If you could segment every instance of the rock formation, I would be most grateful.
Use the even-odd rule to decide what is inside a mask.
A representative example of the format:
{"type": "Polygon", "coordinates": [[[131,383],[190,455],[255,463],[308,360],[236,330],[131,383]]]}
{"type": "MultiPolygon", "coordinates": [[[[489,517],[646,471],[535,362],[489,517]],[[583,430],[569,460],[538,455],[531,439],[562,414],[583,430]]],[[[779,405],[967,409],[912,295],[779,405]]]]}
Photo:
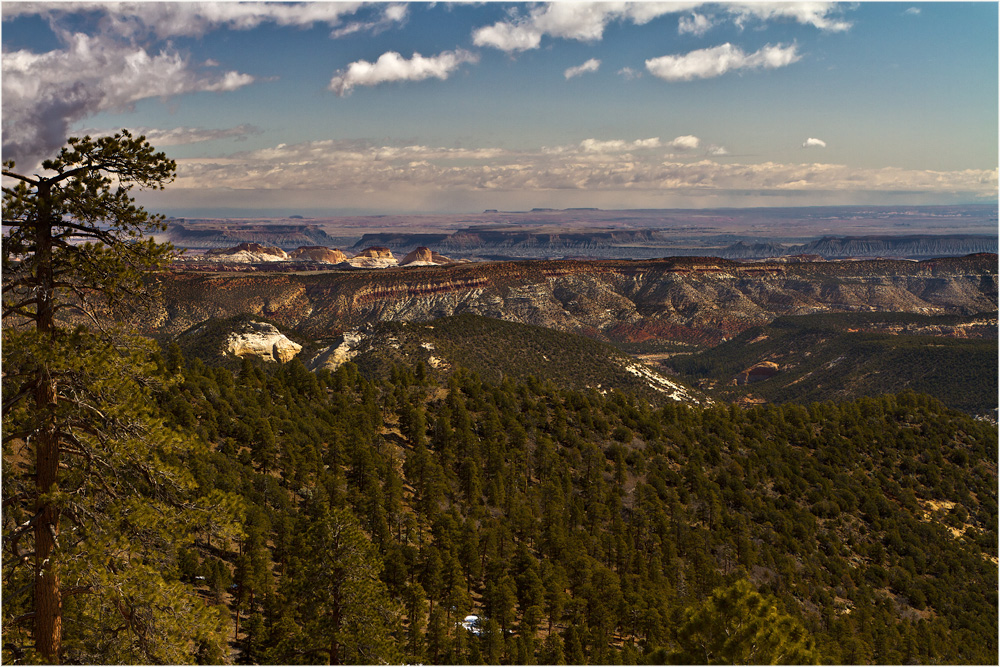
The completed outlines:
{"type": "Polygon", "coordinates": [[[289,253],[289,257],[294,260],[303,260],[334,264],[346,261],[347,259],[346,255],[339,249],[322,246],[302,246],[289,253]]]}
{"type": "Polygon", "coordinates": [[[332,345],[321,350],[308,362],[307,366],[312,370],[316,370],[322,368],[333,371],[360,353],[359,346],[365,337],[358,331],[348,331],[343,334],[340,341],[336,346],[332,345]]]}
{"type": "Polygon", "coordinates": [[[347,260],[350,265],[357,268],[386,268],[392,266],[397,266],[398,262],[389,249],[384,247],[375,246],[364,249],[354,257],[347,260]]]}
{"type": "Polygon", "coordinates": [[[255,356],[267,361],[277,361],[283,363],[292,359],[301,351],[302,346],[292,341],[285,336],[272,324],[251,321],[246,323],[239,331],[232,332],[227,339],[226,348],[226,353],[241,357],[248,356],[255,356]]]}
{"type": "Polygon", "coordinates": [[[209,250],[201,257],[202,261],[208,261],[242,263],[285,261],[289,259],[289,255],[279,248],[255,243],[245,242],[229,248],[209,250]]]}
{"type": "Polygon", "coordinates": [[[642,261],[549,261],[461,264],[411,271],[367,271],[300,274],[240,274],[222,275],[179,272],[164,277],[162,309],[149,323],[150,329],[174,334],[210,317],[227,317],[240,313],[257,314],[317,337],[379,321],[424,321],[464,312],[578,333],[606,340],[629,342],[672,340],[714,345],[751,327],[765,324],[780,316],[827,312],[901,312],[932,315],[994,313],[997,308],[997,257],[993,255],[919,262],[889,261],[774,263],[744,264],[712,258],[678,258],[642,261]]]}
{"type": "Polygon", "coordinates": [[[399,263],[400,266],[434,266],[452,263],[451,259],[432,251],[428,247],[421,246],[408,253],[399,263]]]}

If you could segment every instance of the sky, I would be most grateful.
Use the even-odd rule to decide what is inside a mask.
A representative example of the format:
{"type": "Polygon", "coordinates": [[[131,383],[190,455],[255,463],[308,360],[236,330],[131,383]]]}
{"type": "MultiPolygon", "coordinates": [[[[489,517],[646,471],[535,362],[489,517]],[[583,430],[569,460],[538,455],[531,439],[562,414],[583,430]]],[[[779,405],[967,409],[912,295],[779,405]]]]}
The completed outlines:
{"type": "Polygon", "coordinates": [[[169,215],[203,217],[474,212],[542,207],[697,208],[730,206],[919,205],[996,202],[998,184],[998,3],[655,2],[457,3],[194,3],[40,3],[5,1],[2,5],[2,154],[30,174],[71,136],[110,134],[123,128],[140,133],[177,162],[177,177],[164,191],[138,194],[140,204],[169,215]]]}

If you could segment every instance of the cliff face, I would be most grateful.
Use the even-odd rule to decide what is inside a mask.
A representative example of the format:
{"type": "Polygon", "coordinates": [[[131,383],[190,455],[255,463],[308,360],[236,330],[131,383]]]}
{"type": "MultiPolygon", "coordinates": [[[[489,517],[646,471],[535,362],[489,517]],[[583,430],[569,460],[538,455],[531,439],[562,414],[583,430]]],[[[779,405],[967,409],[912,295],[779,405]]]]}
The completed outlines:
{"type": "Polygon", "coordinates": [[[464,312],[581,333],[605,340],[634,341],[669,339],[713,344],[779,316],[826,312],[900,312],[929,314],[990,312],[997,310],[997,258],[995,254],[921,262],[881,261],[740,264],[715,258],[678,258],[642,261],[547,261],[460,265],[364,273],[336,272],[295,275],[215,275],[176,273],[164,280],[162,306],[152,325],[157,330],[174,333],[208,317],[224,317],[239,313],[259,314],[317,337],[376,321],[422,321],[464,312]]]}

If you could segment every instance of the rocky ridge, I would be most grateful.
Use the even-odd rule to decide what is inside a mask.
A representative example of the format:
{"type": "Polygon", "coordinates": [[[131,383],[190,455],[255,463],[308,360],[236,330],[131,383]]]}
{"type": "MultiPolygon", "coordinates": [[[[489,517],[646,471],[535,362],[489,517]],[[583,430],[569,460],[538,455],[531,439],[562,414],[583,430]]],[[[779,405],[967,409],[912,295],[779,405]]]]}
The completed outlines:
{"type": "Polygon", "coordinates": [[[922,262],[879,260],[868,261],[741,264],[716,258],[677,258],[635,261],[538,261],[422,267],[418,272],[391,268],[377,272],[247,275],[176,273],[163,278],[161,311],[151,321],[151,330],[174,334],[209,317],[226,317],[239,313],[258,314],[317,338],[379,321],[426,321],[453,314],[469,313],[579,333],[603,340],[630,342],[673,340],[713,344],[780,316],[827,312],[896,312],[926,314],[975,314],[997,310],[997,255],[979,255],[922,262]]]}

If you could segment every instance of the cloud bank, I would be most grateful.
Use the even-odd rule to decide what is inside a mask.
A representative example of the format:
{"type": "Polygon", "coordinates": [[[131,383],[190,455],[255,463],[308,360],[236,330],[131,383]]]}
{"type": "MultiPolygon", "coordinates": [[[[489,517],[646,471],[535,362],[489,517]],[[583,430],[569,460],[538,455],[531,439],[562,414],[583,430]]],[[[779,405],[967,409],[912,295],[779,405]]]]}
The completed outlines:
{"type": "Polygon", "coordinates": [[[388,52],[381,55],[375,63],[362,60],[349,64],[346,69],[337,71],[331,80],[328,88],[340,96],[348,95],[356,86],[375,86],[383,83],[401,81],[420,81],[430,78],[447,79],[461,64],[478,62],[478,54],[460,49],[453,51],[447,51],[431,57],[425,57],[416,52],[409,61],[396,52],[388,52]]]}
{"type": "MultiPolygon", "coordinates": [[[[179,159],[178,180],[171,189],[231,189],[250,192],[260,191],[303,190],[353,192],[360,196],[418,193],[423,197],[445,196],[451,193],[517,192],[522,193],[565,191],[622,193],[651,193],[752,191],[781,194],[811,193],[918,192],[923,195],[965,193],[970,197],[993,198],[997,188],[997,170],[932,171],[895,168],[856,168],[844,165],[815,163],[794,164],[721,162],[696,153],[702,142],[689,134],[664,143],[658,138],[631,140],[585,140],[577,144],[529,151],[494,148],[457,149],[419,145],[389,146],[359,141],[316,141],[237,153],[224,158],[179,159]],[[666,152],[686,147],[691,158],[685,159],[666,152]]],[[[707,153],[718,153],[719,147],[711,146],[707,153]]]]}
{"type": "Polygon", "coordinates": [[[674,82],[717,77],[731,71],[742,70],[773,69],[786,66],[797,61],[802,57],[797,53],[797,46],[767,45],[754,53],[746,54],[740,48],[728,42],[720,46],[693,51],[683,55],[668,55],[651,59],[645,61],[646,69],[653,75],[666,81],[674,82]]]}

